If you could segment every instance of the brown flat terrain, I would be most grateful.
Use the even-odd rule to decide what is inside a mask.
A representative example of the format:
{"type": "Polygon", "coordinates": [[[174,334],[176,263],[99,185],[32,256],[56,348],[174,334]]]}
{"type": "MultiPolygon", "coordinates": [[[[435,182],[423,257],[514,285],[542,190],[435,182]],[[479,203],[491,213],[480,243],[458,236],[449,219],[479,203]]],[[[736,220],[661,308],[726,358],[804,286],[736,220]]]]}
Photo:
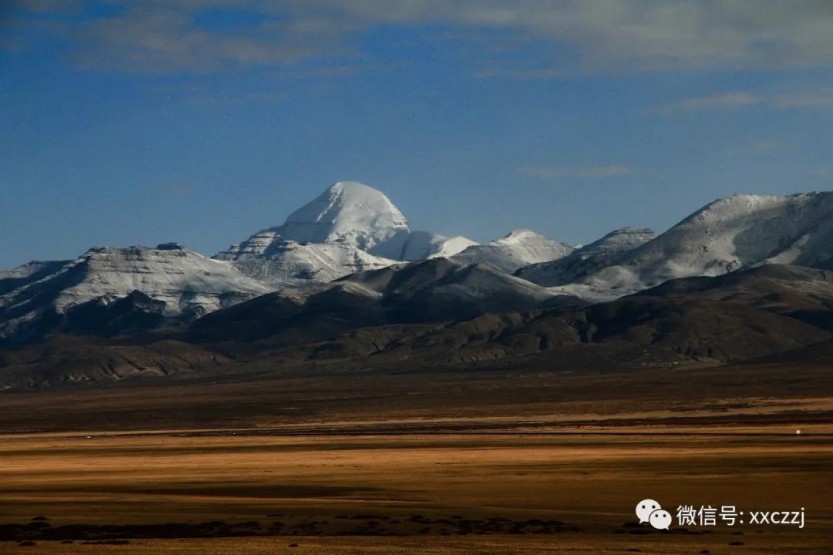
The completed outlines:
{"type": "MultiPolygon", "coordinates": [[[[730,552],[821,553],[833,550],[829,531],[833,529],[833,475],[829,469],[833,446],[829,428],[799,436],[773,433],[770,429],[726,431],[725,435],[664,435],[661,430],[614,434],[495,435],[319,436],[288,437],[244,434],[114,434],[98,436],[7,436],[3,437],[0,522],[26,523],[39,514],[47,517],[52,528],[85,523],[92,540],[104,525],[133,525],[116,534],[132,538],[128,546],[107,546],[107,551],[149,552],[206,544],[206,539],[173,542],[140,538],[156,525],[176,522],[187,536],[201,523],[216,522],[210,534],[275,534],[279,537],[226,539],[210,548],[256,553],[266,547],[302,543],[306,552],[362,552],[371,545],[416,549],[426,536],[435,553],[453,553],[476,549],[500,552],[592,552],[602,546],[614,553],[633,548],[644,552],[723,553],[736,541],[730,552]],[[649,533],[633,524],[632,506],[644,497],[654,497],[666,506],[732,504],[747,510],[796,510],[806,508],[806,528],[752,525],[689,527],[689,534],[649,533]],[[309,538],[315,536],[375,536],[370,545],[364,538],[309,538]]],[[[37,541],[50,552],[94,552],[78,540],[73,544],[37,541]]]]}
{"type": "Polygon", "coordinates": [[[0,524],[26,525],[25,532],[35,545],[20,545],[20,527],[0,526],[0,552],[53,553],[672,553],[833,553],[833,397],[826,368],[751,367],[580,374],[482,372],[476,375],[289,377],[267,381],[140,383],[93,389],[75,389],[3,395],[0,419],[0,524]],[[657,500],[674,515],[678,505],[736,505],[740,511],[805,511],[806,527],[765,524],[672,527],[672,532],[657,532],[636,523],[633,507],[646,496],[657,500]]]}
{"type": "Polygon", "coordinates": [[[661,423],[683,425],[739,424],[833,422],[833,374],[829,366],[789,363],[707,367],[648,367],[630,370],[555,370],[551,355],[461,367],[411,371],[339,371],[330,366],[317,374],[313,371],[279,373],[274,368],[222,367],[215,372],[146,379],[130,379],[94,387],[55,388],[32,392],[0,392],[0,433],[67,431],[210,429],[336,426],[351,434],[361,422],[376,422],[387,432],[399,421],[410,423],[405,431],[458,431],[461,426],[469,430],[493,425],[492,420],[554,423],[559,426],[595,424],[632,425],[661,423]],[[453,430],[437,424],[443,422],[454,422],[453,430]]]}

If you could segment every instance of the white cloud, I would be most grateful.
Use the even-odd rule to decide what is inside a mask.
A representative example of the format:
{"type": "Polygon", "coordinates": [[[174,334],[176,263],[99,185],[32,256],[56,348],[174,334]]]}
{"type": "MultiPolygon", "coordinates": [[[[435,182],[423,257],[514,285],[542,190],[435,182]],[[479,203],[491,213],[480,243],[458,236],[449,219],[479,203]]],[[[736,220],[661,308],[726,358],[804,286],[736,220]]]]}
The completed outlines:
{"type": "MultiPolygon", "coordinates": [[[[574,48],[578,53],[576,60],[540,59],[540,71],[550,70],[555,75],[566,70],[594,73],[687,68],[766,68],[830,66],[833,58],[833,5],[827,0],[641,0],[562,0],[558,2],[534,0],[369,0],[321,0],[315,5],[326,5],[364,24],[398,24],[439,23],[466,28],[499,29],[514,32],[517,39],[549,42],[574,48]]],[[[524,72],[538,78],[540,73],[527,68],[524,72]]],[[[508,72],[515,68],[513,64],[503,66],[508,72]]]]}
{"type": "MultiPolygon", "coordinates": [[[[86,67],[150,72],[205,71],[263,66],[281,66],[312,59],[357,55],[353,39],[360,32],[380,26],[432,24],[442,26],[466,40],[489,40],[489,33],[502,32],[504,56],[493,57],[494,51],[473,61],[480,66],[480,75],[540,79],[579,73],[615,73],[635,71],[695,68],[746,68],[773,69],[833,66],[833,4],[828,0],[586,0],[543,1],[539,0],[342,0],[183,0],[179,2],[110,0],[118,15],[91,19],[79,18],[68,31],[77,48],[76,61],[86,67]],[[239,8],[254,13],[262,21],[247,28],[221,32],[195,23],[195,16],[208,8],[239,8]]],[[[43,10],[57,3],[53,0],[17,0],[23,8],[43,10]]],[[[435,35],[424,40],[444,40],[435,35]]]]}
{"type": "Polygon", "coordinates": [[[763,106],[771,108],[824,109],[833,107],[833,87],[822,87],[817,88],[775,93],[754,93],[746,91],[738,91],[685,99],[665,104],[655,107],[651,111],[667,114],[690,111],[717,110],[727,110],[738,109],[753,106],[763,106]]]}
{"type": "Polygon", "coordinates": [[[139,5],[129,9],[122,15],[79,23],[69,33],[78,46],[73,59],[81,66],[91,68],[119,69],[135,72],[160,73],[179,71],[194,71],[201,72],[257,66],[282,66],[325,55],[346,56],[350,51],[342,43],[344,30],[332,29],[328,31],[313,21],[302,18],[286,20],[267,20],[256,25],[246,27],[234,33],[220,33],[194,24],[193,13],[177,7],[139,5]]]}

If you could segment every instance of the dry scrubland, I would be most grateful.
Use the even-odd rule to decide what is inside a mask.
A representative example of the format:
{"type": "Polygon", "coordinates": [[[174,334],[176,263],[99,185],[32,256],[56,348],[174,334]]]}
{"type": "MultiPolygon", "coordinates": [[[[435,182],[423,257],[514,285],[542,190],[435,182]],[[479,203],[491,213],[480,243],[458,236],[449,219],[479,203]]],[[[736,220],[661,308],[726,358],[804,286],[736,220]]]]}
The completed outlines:
{"type": "Polygon", "coordinates": [[[556,553],[833,553],[833,400],[824,369],[692,369],[696,381],[684,384],[665,371],[575,376],[529,374],[524,382],[496,374],[387,378],[210,384],[185,382],[173,387],[147,383],[101,389],[6,395],[0,412],[0,523],[28,524],[33,531],[55,530],[56,541],[34,540],[34,546],[0,541],[1,553],[556,553]],[[633,504],[652,496],[672,510],[679,504],[736,504],[742,510],[806,510],[807,524],[803,530],[785,526],[689,527],[688,533],[654,533],[634,525],[633,504]],[[245,420],[220,420],[230,407],[244,407],[245,420]],[[137,430],[137,414],[155,426],[137,430]],[[197,431],[193,423],[199,420],[212,425],[197,431]],[[60,542],[69,533],[73,543],[60,542]]]}

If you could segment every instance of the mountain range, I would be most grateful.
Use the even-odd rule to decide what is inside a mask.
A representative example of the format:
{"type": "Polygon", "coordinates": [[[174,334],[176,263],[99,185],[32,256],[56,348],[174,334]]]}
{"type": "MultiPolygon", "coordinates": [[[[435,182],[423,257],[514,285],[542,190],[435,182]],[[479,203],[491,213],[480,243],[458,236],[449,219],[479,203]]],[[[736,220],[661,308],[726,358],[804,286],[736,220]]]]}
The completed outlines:
{"type": "Polygon", "coordinates": [[[374,351],[380,361],[421,345],[445,360],[457,360],[461,348],[476,359],[582,345],[614,342],[660,349],[664,359],[736,360],[826,341],[831,330],[828,303],[832,298],[827,271],[833,264],[833,193],[807,193],[785,196],[737,195],[710,203],[661,234],[639,226],[615,230],[589,245],[573,247],[523,228],[486,244],[410,229],[407,218],[382,192],[357,182],[338,182],[289,216],[282,225],[263,230],[209,258],[174,243],[148,247],[94,247],[73,260],[32,262],[0,274],[0,348],[0,373],[15,383],[61,383],[155,371],[165,373],[238,359],[244,353],[292,349],[305,354],[294,361],[322,355],[308,350],[323,342],[344,341],[335,351],[363,357],[374,351]],[[750,346],[729,345],[730,336],[708,335],[709,326],[734,330],[750,346]],[[370,352],[347,338],[365,328],[364,337],[376,337],[370,352]],[[57,349],[69,374],[59,372],[42,350],[49,346],[52,357],[57,349]],[[754,321],[767,323],[758,335],[750,331],[754,321]],[[466,341],[457,336],[461,329],[469,329],[466,341]],[[759,292],[747,284],[766,284],[759,292]],[[99,361],[105,352],[110,364],[99,361]]]}
{"type": "Polygon", "coordinates": [[[220,260],[232,261],[243,272],[274,287],[295,286],[312,282],[328,282],[348,274],[363,270],[383,268],[399,261],[410,261],[456,254],[476,242],[462,237],[449,238],[428,232],[411,231],[407,219],[397,207],[381,192],[357,182],[337,182],[309,203],[293,212],[282,225],[257,232],[241,243],[234,244],[214,257],[220,260]]]}

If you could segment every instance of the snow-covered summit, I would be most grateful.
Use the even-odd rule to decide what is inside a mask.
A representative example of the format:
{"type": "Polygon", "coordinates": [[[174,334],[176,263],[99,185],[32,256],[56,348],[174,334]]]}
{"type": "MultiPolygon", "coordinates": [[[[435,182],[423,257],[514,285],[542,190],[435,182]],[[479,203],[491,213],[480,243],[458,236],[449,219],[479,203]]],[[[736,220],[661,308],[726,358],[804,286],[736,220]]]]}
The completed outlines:
{"type": "Polygon", "coordinates": [[[345,181],[335,183],[313,200],[291,214],[283,225],[274,230],[285,239],[303,243],[343,242],[366,251],[390,239],[399,232],[408,232],[408,221],[402,213],[382,192],[361,183],[352,181],[345,181]]]}
{"type": "Polygon", "coordinates": [[[255,233],[245,241],[217,254],[215,258],[232,262],[245,273],[274,286],[326,282],[359,271],[381,268],[397,262],[419,260],[435,256],[450,256],[475,243],[463,237],[448,238],[437,234],[410,230],[406,216],[380,191],[358,182],[345,181],[335,183],[313,200],[291,214],[284,224],[255,233]]]}
{"type": "Polygon", "coordinates": [[[714,201],[631,254],[626,263],[635,263],[641,275],[653,282],[678,277],[697,275],[717,275],[742,267],[765,262],[774,257],[779,257],[782,263],[800,263],[811,264],[830,257],[833,250],[833,193],[811,193],[782,196],[738,195],[714,201]]]}
{"type": "Polygon", "coordinates": [[[574,251],[572,247],[545,237],[530,229],[519,229],[511,232],[504,237],[486,244],[470,246],[458,254],[454,255],[452,259],[466,264],[483,263],[510,274],[522,267],[535,263],[555,260],[563,257],[574,251]]]}
{"type": "Polygon", "coordinates": [[[805,193],[784,196],[758,195],[739,195],[717,200],[698,210],[664,233],[615,259],[610,265],[579,281],[597,291],[608,290],[620,295],[646,288],[674,278],[697,276],[715,276],[744,267],[768,263],[792,264],[817,266],[833,258],[833,192],[805,193]]]}
{"type": "MultiPolygon", "coordinates": [[[[403,213],[380,191],[356,182],[338,182],[294,213],[281,225],[261,231],[209,259],[171,241],[155,247],[93,248],[74,260],[32,263],[0,273],[0,343],[35,340],[55,331],[89,333],[106,328],[106,334],[130,333],[185,321],[266,292],[312,285],[311,291],[322,289],[319,285],[354,273],[407,266],[398,279],[411,274],[430,277],[434,271],[453,272],[457,281],[430,278],[424,286],[435,291],[424,298],[448,299],[535,298],[570,294],[589,300],[613,299],[679,277],[719,275],[740,268],[772,263],[833,268],[833,192],[778,196],[738,195],[712,202],[657,237],[649,228],[621,228],[577,250],[525,228],[481,246],[463,237],[446,237],[428,232],[411,230],[403,213]],[[465,294],[454,296],[461,283],[465,294]]],[[[306,295],[307,289],[295,289],[295,294],[306,295]]]]}
{"type": "Polygon", "coordinates": [[[223,297],[246,298],[268,292],[269,288],[243,274],[229,263],[211,259],[176,244],[167,243],[155,248],[136,246],[120,248],[94,247],[66,266],[62,271],[74,274],[75,284],[62,290],[55,301],[55,306],[58,310],[102,296],[122,297],[134,291],[139,291],[156,300],[165,302],[167,312],[172,315],[197,308],[203,313],[217,309],[225,303],[223,297]]]}
{"type": "Polygon", "coordinates": [[[546,240],[547,238],[531,229],[523,228],[511,230],[507,235],[494,241],[495,244],[516,244],[535,243],[539,243],[542,239],[546,240]]]}
{"type": "Polygon", "coordinates": [[[67,314],[94,301],[103,309],[109,304],[138,292],[153,305],[154,314],[162,319],[175,318],[193,319],[206,313],[269,292],[268,287],[242,273],[229,263],[208,258],[179,245],[163,244],[160,249],[136,246],[122,248],[94,247],[74,260],[51,263],[32,263],[0,275],[0,341],[36,328],[38,333],[47,333],[51,326],[59,326],[67,314]]]}

